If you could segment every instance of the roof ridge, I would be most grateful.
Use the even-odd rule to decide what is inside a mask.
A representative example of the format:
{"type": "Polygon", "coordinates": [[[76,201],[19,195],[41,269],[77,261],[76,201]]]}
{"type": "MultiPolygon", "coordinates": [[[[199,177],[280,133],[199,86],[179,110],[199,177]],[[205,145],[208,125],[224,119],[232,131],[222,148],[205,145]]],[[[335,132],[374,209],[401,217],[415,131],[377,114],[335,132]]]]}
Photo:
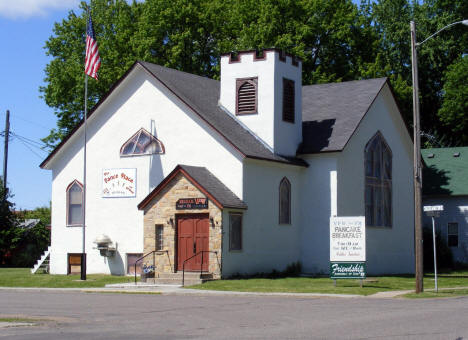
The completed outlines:
{"type": "Polygon", "coordinates": [[[379,78],[359,79],[355,80],[351,80],[334,82],[325,83],[317,84],[303,85],[303,89],[305,87],[324,86],[332,86],[342,84],[346,84],[360,82],[366,82],[376,80],[388,81],[388,77],[379,77],[379,78]]]}

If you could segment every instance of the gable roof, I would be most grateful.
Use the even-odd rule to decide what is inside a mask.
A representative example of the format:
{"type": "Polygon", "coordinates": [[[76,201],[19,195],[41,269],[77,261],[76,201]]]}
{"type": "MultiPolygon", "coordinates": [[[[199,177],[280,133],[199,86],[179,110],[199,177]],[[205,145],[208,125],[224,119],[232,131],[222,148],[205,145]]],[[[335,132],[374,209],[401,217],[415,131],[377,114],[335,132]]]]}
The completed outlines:
{"type": "MultiPolygon", "coordinates": [[[[263,144],[232,117],[222,110],[218,105],[220,86],[219,81],[214,80],[142,61],[137,61],[111,88],[109,92],[97,103],[89,113],[88,117],[92,115],[103,102],[112,92],[128,75],[137,65],[141,66],[151,75],[158,80],[171,92],[183,102],[215,131],[219,134],[231,145],[241,153],[244,157],[278,162],[302,166],[307,166],[307,163],[301,159],[281,156],[274,153],[263,144]]],[[[39,166],[43,169],[57,152],[82,125],[82,120],[63,140],[49,155],[39,166]]]]}
{"type": "Polygon", "coordinates": [[[350,81],[345,82],[303,86],[302,95],[303,141],[298,151],[299,154],[340,151],[344,148],[379,93],[383,87],[387,82],[387,78],[379,78],[375,79],[350,81]]]}
{"type": "Polygon", "coordinates": [[[221,209],[226,208],[247,209],[247,205],[239,198],[205,167],[201,167],[184,165],[177,165],[175,169],[165,178],[161,182],[159,185],[138,204],[138,209],[143,210],[172,180],[177,174],[181,173],[195,186],[211,200],[216,205],[221,209]]]}
{"type": "Polygon", "coordinates": [[[448,195],[452,196],[463,195],[468,195],[468,147],[454,147],[452,148],[439,148],[425,149],[421,150],[422,156],[426,165],[423,170],[423,195],[448,195]],[[458,158],[453,156],[459,152],[458,158]]]}

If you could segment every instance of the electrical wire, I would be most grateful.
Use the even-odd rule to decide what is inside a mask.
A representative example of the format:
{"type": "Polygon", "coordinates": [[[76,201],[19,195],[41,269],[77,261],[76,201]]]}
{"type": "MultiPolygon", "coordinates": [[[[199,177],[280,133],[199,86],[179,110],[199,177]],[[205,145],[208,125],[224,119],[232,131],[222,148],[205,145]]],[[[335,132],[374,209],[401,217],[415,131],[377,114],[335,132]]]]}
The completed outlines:
{"type": "Polygon", "coordinates": [[[20,138],[16,138],[25,146],[34,154],[40,159],[43,159],[43,157],[37,153],[25,142],[21,139],[20,138]]]}
{"type": "Polygon", "coordinates": [[[23,139],[31,143],[36,144],[38,147],[43,148],[47,146],[44,143],[33,140],[23,136],[21,136],[13,132],[11,132],[12,135],[23,139]]]}

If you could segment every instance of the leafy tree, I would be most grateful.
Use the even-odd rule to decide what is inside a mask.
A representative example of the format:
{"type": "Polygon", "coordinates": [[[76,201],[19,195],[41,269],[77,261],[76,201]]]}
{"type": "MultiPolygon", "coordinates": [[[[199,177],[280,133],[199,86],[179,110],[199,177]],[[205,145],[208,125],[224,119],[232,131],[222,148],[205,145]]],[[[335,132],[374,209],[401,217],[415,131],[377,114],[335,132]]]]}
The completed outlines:
{"type": "MultiPolygon", "coordinates": [[[[60,142],[83,117],[85,84],[84,83],[84,67],[86,31],[86,2],[80,4],[81,12],[78,16],[74,11],[70,11],[67,18],[60,23],[55,23],[53,31],[54,35],[50,37],[45,46],[46,54],[54,59],[45,67],[45,81],[47,85],[39,89],[47,105],[55,109],[55,113],[58,118],[57,127],[43,140],[48,146],[53,146],[60,142]]],[[[124,0],[92,0],[90,6],[95,32],[101,58],[101,67],[99,71],[99,82],[92,79],[88,82],[89,103],[90,108],[130,66],[137,59],[129,42],[135,33],[139,4],[134,2],[131,6],[124,0]]]]}
{"type": "MultiPolygon", "coordinates": [[[[412,123],[412,90],[409,21],[416,21],[418,42],[449,23],[468,17],[468,2],[461,0],[394,0],[362,1],[359,7],[351,0],[177,0],[149,0],[129,4],[124,0],[91,0],[90,5],[102,62],[99,81],[89,80],[89,106],[95,104],[118,78],[138,59],[208,77],[219,78],[219,54],[231,51],[277,47],[301,57],[303,61],[303,84],[310,84],[385,76],[389,77],[406,121],[412,123]]],[[[79,13],[70,12],[67,19],[55,25],[53,34],[46,43],[46,52],[53,58],[46,68],[46,85],[40,89],[47,104],[56,110],[59,125],[43,140],[52,148],[83,118],[84,99],[85,7],[84,1],[79,13]]],[[[455,120],[446,119],[447,113],[437,114],[443,103],[455,94],[444,95],[444,83],[453,77],[446,76],[447,68],[467,52],[468,30],[458,24],[418,47],[422,129],[444,138],[450,145],[467,134],[461,130],[459,134],[453,134],[455,120]],[[443,116],[444,125],[439,124],[443,116]]]]}
{"type": "Polygon", "coordinates": [[[11,255],[21,239],[22,233],[21,229],[17,228],[17,219],[13,211],[15,205],[9,201],[10,195],[8,188],[4,189],[2,179],[0,179],[0,266],[9,265],[11,262],[11,255]]]}
{"type": "Polygon", "coordinates": [[[50,243],[50,229],[48,229],[51,219],[51,211],[49,207],[40,207],[32,210],[21,211],[17,213],[18,219],[20,221],[31,219],[39,219],[39,222],[32,227],[27,229],[21,229],[18,227],[22,232],[16,248],[12,253],[11,260],[11,265],[17,267],[32,267],[37,260],[47,248],[50,243]]]}
{"type": "MultiPolygon", "coordinates": [[[[468,6],[466,1],[458,0],[451,1],[441,0],[410,1],[406,0],[379,0],[371,6],[371,15],[379,40],[379,50],[376,55],[375,62],[364,66],[363,73],[364,77],[388,76],[394,89],[405,119],[408,123],[412,123],[412,83],[409,22],[413,20],[416,24],[418,43],[446,25],[464,19],[468,14],[468,6]]],[[[442,126],[437,114],[444,98],[442,96],[446,68],[462,55],[467,53],[468,31],[461,24],[442,32],[418,47],[418,63],[421,110],[421,120],[422,130],[443,137],[449,145],[457,142],[452,133],[453,126],[448,125],[442,126]]]]}
{"type": "Polygon", "coordinates": [[[468,81],[468,56],[465,55],[457,60],[451,65],[448,67],[448,71],[445,73],[443,91],[443,102],[442,106],[438,112],[440,119],[446,126],[450,126],[452,129],[452,133],[456,136],[456,140],[459,140],[461,145],[468,145],[468,81]]]}

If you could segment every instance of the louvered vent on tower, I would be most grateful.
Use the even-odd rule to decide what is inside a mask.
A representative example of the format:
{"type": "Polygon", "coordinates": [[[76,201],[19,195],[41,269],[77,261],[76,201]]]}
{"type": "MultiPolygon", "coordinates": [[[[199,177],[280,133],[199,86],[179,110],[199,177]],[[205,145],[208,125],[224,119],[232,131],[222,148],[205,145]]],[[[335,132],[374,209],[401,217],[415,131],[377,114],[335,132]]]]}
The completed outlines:
{"type": "Polygon", "coordinates": [[[283,121],[287,122],[294,123],[295,119],[295,86],[294,81],[289,79],[283,78],[283,121]]]}
{"type": "Polygon", "coordinates": [[[250,78],[248,79],[237,79],[236,90],[237,95],[236,106],[236,114],[250,114],[257,113],[257,78],[250,78]]]}

